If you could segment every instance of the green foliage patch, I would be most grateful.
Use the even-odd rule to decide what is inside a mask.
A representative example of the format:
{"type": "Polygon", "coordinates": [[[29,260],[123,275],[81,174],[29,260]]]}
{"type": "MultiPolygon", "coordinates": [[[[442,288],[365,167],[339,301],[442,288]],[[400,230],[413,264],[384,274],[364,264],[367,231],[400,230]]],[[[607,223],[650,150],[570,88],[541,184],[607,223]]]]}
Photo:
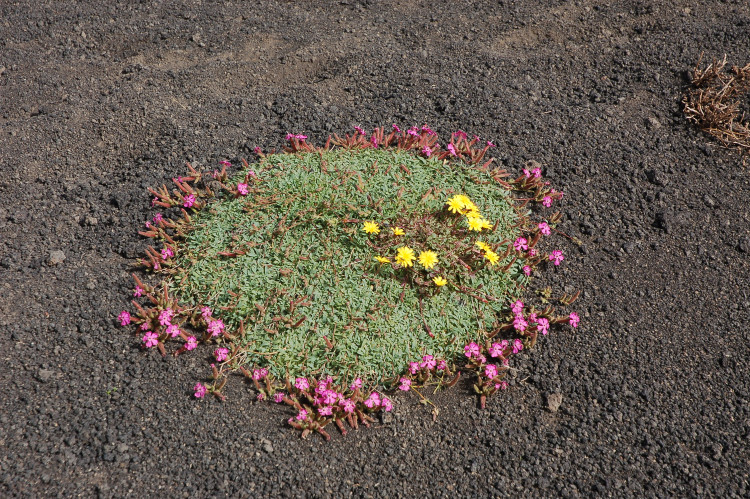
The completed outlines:
{"type": "MultiPolygon", "coordinates": [[[[266,367],[275,378],[335,376],[342,383],[359,376],[374,385],[390,384],[412,360],[428,355],[449,359],[461,354],[465,344],[498,327],[498,315],[528,280],[509,247],[519,235],[519,216],[506,190],[487,169],[457,161],[421,157],[408,150],[377,148],[354,150],[338,148],[267,156],[252,167],[247,196],[220,195],[194,216],[173,263],[174,274],[168,281],[169,292],[182,303],[210,307],[234,334],[233,362],[249,367],[266,367]],[[458,194],[470,198],[493,228],[473,232],[461,214],[450,212],[445,203],[458,194]],[[410,268],[395,262],[398,249],[407,246],[416,252],[435,251],[438,263],[428,269],[416,262],[410,268]],[[475,241],[480,240],[499,253],[501,258],[494,266],[485,260],[475,241]],[[363,231],[364,222],[377,223],[378,234],[363,231]],[[443,287],[435,284],[436,276],[448,281],[443,287]],[[393,228],[402,228],[404,235],[395,235],[393,228]],[[379,264],[375,256],[391,261],[379,264]]],[[[242,182],[245,172],[232,181],[242,182]]]]}

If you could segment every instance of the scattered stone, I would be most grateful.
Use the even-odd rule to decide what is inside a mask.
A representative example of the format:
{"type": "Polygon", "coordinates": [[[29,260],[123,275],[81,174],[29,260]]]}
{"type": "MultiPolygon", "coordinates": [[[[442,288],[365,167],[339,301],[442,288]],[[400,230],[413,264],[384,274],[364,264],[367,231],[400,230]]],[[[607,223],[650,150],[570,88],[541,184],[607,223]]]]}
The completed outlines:
{"type": "Polygon", "coordinates": [[[46,369],[40,369],[37,373],[37,378],[40,382],[45,383],[49,381],[53,378],[55,374],[54,371],[46,369]]]}
{"type": "Polygon", "coordinates": [[[661,128],[661,122],[655,117],[649,117],[646,122],[647,127],[652,130],[655,130],[661,128]]]}
{"type": "Polygon", "coordinates": [[[746,253],[750,253],[750,236],[745,236],[747,237],[742,238],[739,243],[738,246],[739,251],[746,253]]]}
{"type": "Polygon", "coordinates": [[[262,439],[261,441],[261,445],[264,451],[269,454],[274,452],[274,448],[271,442],[267,439],[262,439]]]}
{"type": "Polygon", "coordinates": [[[50,253],[48,260],[49,265],[58,265],[64,262],[66,258],[66,256],[63,251],[59,250],[55,250],[50,253]]]}
{"type": "Polygon", "coordinates": [[[547,407],[550,412],[555,413],[559,410],[563,399],[563,395],[558,392],[554,392],[547,395],[547,407]]]}

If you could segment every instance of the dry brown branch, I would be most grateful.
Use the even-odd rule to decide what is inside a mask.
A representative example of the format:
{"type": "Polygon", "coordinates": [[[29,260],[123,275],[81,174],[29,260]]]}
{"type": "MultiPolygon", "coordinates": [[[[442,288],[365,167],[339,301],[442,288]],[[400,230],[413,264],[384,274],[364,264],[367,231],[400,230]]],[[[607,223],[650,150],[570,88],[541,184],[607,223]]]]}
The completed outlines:
{"type": "Polygon", "coordinates": [[[704,69],[700,68],[700,58],[693,71],[691,78],[692,88],[683,96],[684,111],[688,120],[697,124],[701,129],[717,138],[727,148],[737,148],[741,154],[750,154],[750,123],[745,118],[745,113],[740,114],[740,97],[750,89],[750,63],[742,67],[734,66],[726,73],[724,69],[727,63],[726,56],[720,61],[715,60],[704,69]]]}

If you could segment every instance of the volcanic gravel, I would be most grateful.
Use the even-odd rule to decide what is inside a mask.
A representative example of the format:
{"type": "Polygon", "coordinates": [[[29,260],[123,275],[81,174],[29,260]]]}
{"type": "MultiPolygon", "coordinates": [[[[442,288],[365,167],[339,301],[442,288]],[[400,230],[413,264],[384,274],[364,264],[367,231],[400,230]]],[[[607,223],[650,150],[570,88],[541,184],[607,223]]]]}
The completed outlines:
{"type": "Polygon", "coordinates": [[[724,57],[738,66],[749,62],[750,6],[747,1],[405,1],[272,2],[7,0],[0,2],[0,347],[0,495],[6,497],[495,496],[750,497],[750,172],[736,152],[724,149],[685,122],[680,101],[694,63],[724,57]],[[441,410],[435,422],[414,394],[396,396],[396,414],[373,426],[325,441],[315,435],[303,441],[285,422],[289,408],[255,402],[253,391],[238,377],[229,380],[226,401],[193,399],[192,384],[207,377],[208,347],[174,359],[143,350],[133,330],[117,326],[116,315],[130,304],[132,263],[148,243],[136,233],[153,214],[146,189],[184,173],[186,161],[206,169],[252,157],[252,147],[279,148],[287,132],[304,133],[321,145],[329,134],[393,124],[405,127],[427,123],[444,139],[458,128],[493,141],[498,164],[514,173],[536,160],[554,185],[564,190],[562,230],[583,244],[559,237],[566,261],[537,282],[559,291],[583,290],[573,308],[582,317],[580,328],[555,331],[517,359],[510,388],[480,411],[467,383],[429,397],[441,410]]]}

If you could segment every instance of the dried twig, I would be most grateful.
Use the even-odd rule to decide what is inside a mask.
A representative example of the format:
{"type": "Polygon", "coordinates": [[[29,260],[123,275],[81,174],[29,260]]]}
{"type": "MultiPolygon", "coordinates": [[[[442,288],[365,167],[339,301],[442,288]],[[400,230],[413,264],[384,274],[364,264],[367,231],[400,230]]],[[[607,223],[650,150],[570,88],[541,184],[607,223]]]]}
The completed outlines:
{"type": "Polygon", "coordinates": [[[733,66],[727,74],[724,70],[727,63],[726,56],[720,61],[715,60],[704,69],[700,68],[700,58],[692,73],[691,82],[693,87],[683,96],[684,111],[688,120],[697,124],[701,129],[717,138],[725,147],[738,149],[741,154],[750,154],[750,123],[745,118],[745,113],[740,114],[740,106],[739,97],[750,89],[750,63],[743,67],[733,66]]]}

